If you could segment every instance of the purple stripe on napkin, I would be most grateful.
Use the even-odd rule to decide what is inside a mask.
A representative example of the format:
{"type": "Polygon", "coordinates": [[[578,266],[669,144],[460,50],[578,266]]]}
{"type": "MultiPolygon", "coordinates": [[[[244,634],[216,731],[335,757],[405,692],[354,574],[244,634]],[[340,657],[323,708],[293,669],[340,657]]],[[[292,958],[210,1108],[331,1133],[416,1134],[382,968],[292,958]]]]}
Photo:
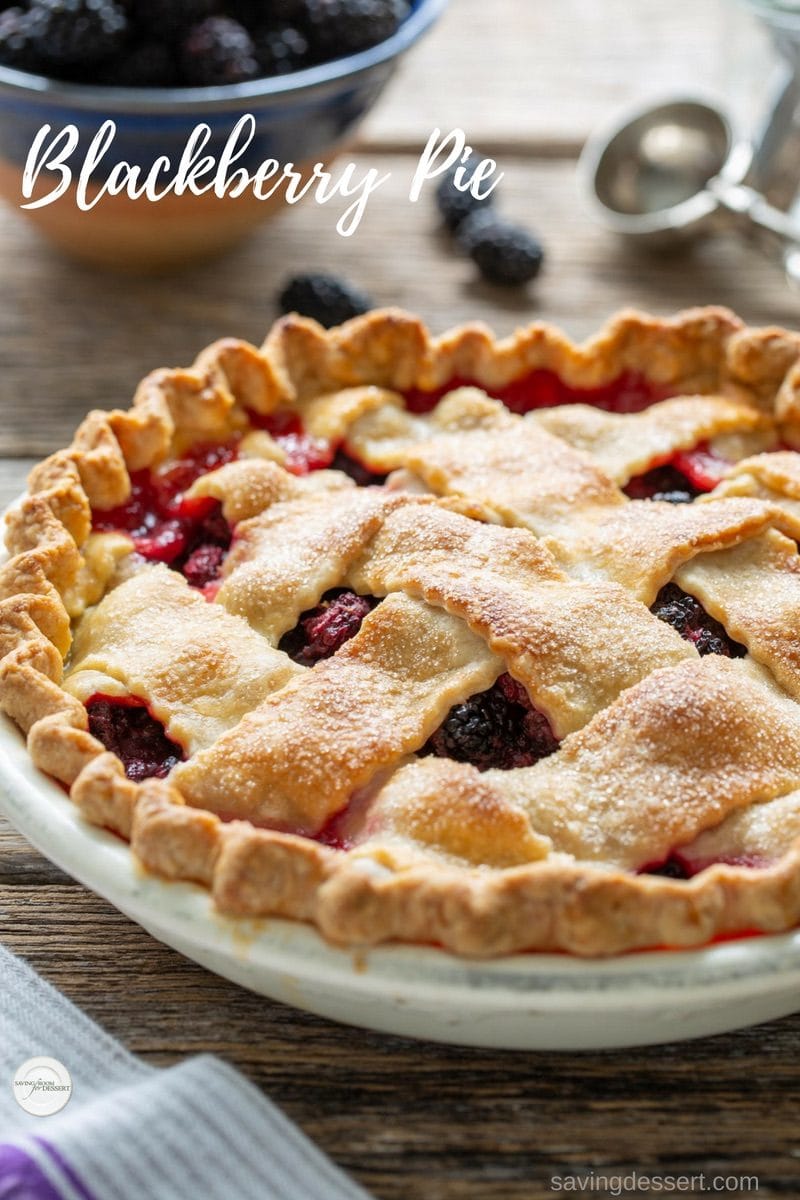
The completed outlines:
{"type": "Polygon", "coordinates": [[[62,1194],[56,1190],[33,1159],[16,1145],[0,1145],[0,1200],[64,1200],[62,1194]]]}
{"type": "MultiPolygon", "coordinates": [[[[40,1146],[53,1161],[72,1186],[77,1196],[84,1200],[95,1200],[95,1196],[86,1186],[56,1147],[40,1137],[32,1139],[40,1146]]],[[[0,1193],[0,1200],[2,1200],[2,1193],[0,1193]]]]}

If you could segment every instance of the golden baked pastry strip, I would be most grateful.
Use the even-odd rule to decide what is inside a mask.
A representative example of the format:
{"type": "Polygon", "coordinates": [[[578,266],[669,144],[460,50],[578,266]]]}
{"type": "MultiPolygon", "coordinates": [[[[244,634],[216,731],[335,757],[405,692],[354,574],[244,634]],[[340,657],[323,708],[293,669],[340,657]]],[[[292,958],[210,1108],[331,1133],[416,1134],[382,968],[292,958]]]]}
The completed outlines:
{"type": "Polygon", "coordinates": [[[405,754],[419,748],[441,723],[452,705],[490,687],[503,665],[460,620],[401,594],[392,594],[363,621],[360,631],[333,656],[302,674],[259,705],[211,747],[174,769],[171,780],[191,804],[276,827],[314,834],[383,768],[393,768],[405,754]]]}
{"type": "Polygon", "coordinates": [[[463,796],[475,796],[475,805],[513,806],[528,813],[533,831],[549,840],[553,852],[631,870],[660,863],[674,850],[690,843],[704,831],[718,826],[734,811],[795,791],[800,783],[800,709],[789,699],[753,678],[742,663],[711,655],[657,670],[623,693],[584,728],[566,738],[557,753],[527,768],[478,773],[473,766],[428,758],[400,769],[379,793],[365,830],[365,845],[380,845],[388,834],[411,837],[420,822],[419,813],[442,786],[459,776],[463,796]]]}
{"type": "Polygon", "coordinates": [[[744,459],[733,466],[719,485],[708,495],[700,498],[700,502],[714,502],[721,497],[748,496],[763,499],[781,509],[783,530],[796,541],[800,540],[800,455],[791,451],[780,451],[744,459]]]}
{"type": "Polygon", "coordinates": [[[256,456],[231,462],[197,479],[186,492],[189,499],[212,498],[221,501],[223,515],[231,526],[263,512],[273,503],[325,492],[354,490],[355,486],[352,480],[338,472],[323,470],[299,478],[289,474],[274,461],[264,461],[256,456]]]}
{"type": "Polygon", "coordinates": [[[283,633],[295,626],[302,612],[313,607],[325,591],[341,584],[349,566],[379,527],[387,499],[375,489],[354,489],[330,494],[309,495],[270,506],[259,516],[238,525],[236,541],[225,564],[225,578],[216,600],[230,611],[243,617],[274,645],[283,633]]]}
{"type": "MultiPolygon", "coordinates": [[[[532,467],[545,466],[545,485],[552,481],[546,463],[555,446],[548,438],[531,436],[530,426],[550,434],[580,453],[569,458],[561,447],[555,469],[572,470],[580,487],[579,470],[586,454],[600,476],[621,486],[682,451],[713,440],[736,445],[740,458],[778,440],[774,422],[755,407],[720,396],[679,396],[653,404],[639,413],[619,414],[578,403],[533,411],[521,418],[477,389],[462,387],[446,395],[427,416],[415,416],[403,409],[401,397],[385,392],[385,403],[360,410],[351,406],[340,409],[340,401],[351,393],[319,398],[311,410],[312,420],[318,413],[337,412],[339,421],[320,421],[320,431],[332,424],[351,452],[375,471],[384,472],[402,467],[418,468],[434,490],[451,487],[451,474],[465,449],[467,478],[472,477],[475,469],[474,438],[453,453],[445,440],[467,432],[496,435],[486,440],[487,451],[498,469],[519,439],[532,458],[532,467]],[[351,414],[352,422],[347,427],[344,412],[351,414]]],[[[519,490],[523,513],[532,509],[526,492],[519,490]]],[[[475,487],[485,486],[487,475],[475,478],[475,487]]],[[[599,497],[606,504],[611,492],[599,497]]],[[[545,492],[534,499],[547,500],[545,492]]],[[[462,476],[454,475],[457,486],[462,476]]]]}
{"type": "Polygon", "coordinates": [[[84,704],[94,696],[133,696],[146,700],[150,711],[164,726],[168,735],[191,755],[212,744],[272,692],[277,690],[303,670],[252,630],[245,621],[208,602],[177,573],[156,565],[145,567],[113,590],[78,623],[63,687],[84,704]]]}
{"type": "Polygon", "coordinates": [[[532,412],[525,420],[534,422],[575,448],[589,453],[596,465],[620,486],[671,457],[678,451],[691,449],[700,443],[734,433],[754,442],[775,440],[775,427],[765,414],[750,406],[717,396],[679,396],[653,405],[639,413],[627,414],[610,413],[580,403],[532,412]]]}
{"type": "Polygon", "coordinates": [[[317,604],[327,589],[340,586],[380,597],[397,591],[420,598],[463,619],[525,686],[534,704],[546,714],[559,738],[582,724],[645,673],[694,654],[693,648],[620,587],[605,583],[577,584],[562,572],[549,551],[527,531],[476,522],[427,498],[394,496],[373,490],[320,496],[279,503],[244,525],[225,567],[225,580],[216,600],[272,640],[295,624],[301,612],[317,604]],[[355,531],[350,523],[355,508],[360,522],[355,531]]]}
{"type": "Polygon", "coordinates": [[[800,700],[800,557],[795,543],[774,529],[762,535],[722,551],[700,556],[683,566],[676,574],[677,583],[700,601],[708,613],[721,622],[731,637],[747,646],[753,658],[767,666],[783,688],[800,700]]]}
{"type": "MultiPolygon", "coordinates": [[[[546,540],[564,569],[579,578],[617,581],[648,604],[685,558],[753,536],[776,519],[776,506],[740,499],[708,507],[628,500],[588,450],[588,439],[576,447],[546,429],[540,421],[512,416],[501,405],[462,390],[442,400],[429,427],[439,431],[427,440],[408,441],[381,461],[381,466],[402,466],[436,495],[455,495],[480,502],[507,524],[524,526],[546,540]]],[[[665,401],[636,416],[620,417],[595,412],[601,436],[608,417],[612,432],[604,443],[609,464],[625,478],[629,469],[621,470],[621,426],[632,420],[643,434],[642,443],[632,437],[627,451],[630,462],[645,467],[682,443],[691,443],[711,430],[758,429],[770,424],[754,409],[711,396],[705,399],[693,428],[685,413],[690,400],[665,401]],[[674,443],[670,448],[663,437],[668,418],[657,411],[665,407],[678,410],[674,443]]],[[[556,414],[585,413],[583,405],[550,410],[556,414]]],[[[419,420],[392,408],[388,419],[419,420]]],[[[569,427],[569,416],[553,420],[569,427]]]]}
{"type": "Polygon", "coordinates": [[[503,660],[510,673],[524,685],[535,706],[547,716],[558,738],[580,727],[624,690],[649,672],[696,654],[692,647],[621,588],[613,584],[578,584],[565,575],[542,545],[526,531],[480,524],[434,505],[405,505],[390,512],[360,561],[352,569],[346,582],[358,591],[381,595],[398,589],[421,597],[463,618],[503,660]]]}
{"type": "Polygon", "coordinates": [[[712,863],[721,861],[738,862],[743,866],[764,867],[780,858],[786,847],[800,838],[800,789],[770,800],[766,800],[735,811],[717,826],[704,832],[691,842],[681,847],[680,857],[697,872],[712,863]]]}

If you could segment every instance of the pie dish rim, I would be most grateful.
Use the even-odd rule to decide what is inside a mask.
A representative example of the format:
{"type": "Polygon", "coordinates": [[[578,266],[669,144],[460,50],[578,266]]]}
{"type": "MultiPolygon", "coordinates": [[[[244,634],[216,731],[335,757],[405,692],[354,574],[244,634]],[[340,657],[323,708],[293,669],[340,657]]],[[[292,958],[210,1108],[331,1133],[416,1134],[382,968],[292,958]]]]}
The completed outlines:
{"type": "Polygon", "coordinates": [[[207,891],[198,885],[163,880],[138,868],[125,843],[104,829],[86,825],[65,793],[32,765],[17,727],[0,713],[0,813],[50,861],[155,937],[200,965],[252,991],[330,1019],[384,1033],[465,1046],[534,1051],[610,1050],[714,1035],[789,1015],[796,1010],[800,976],[800,930],[678,951],[637,951],[600,960],[537,952],[479,961],[467,960],[432,947],[396,943],[355,951],[330,945],[309,924],[280,918],[252,919],[222,916],[213,909],[207,891]]]}

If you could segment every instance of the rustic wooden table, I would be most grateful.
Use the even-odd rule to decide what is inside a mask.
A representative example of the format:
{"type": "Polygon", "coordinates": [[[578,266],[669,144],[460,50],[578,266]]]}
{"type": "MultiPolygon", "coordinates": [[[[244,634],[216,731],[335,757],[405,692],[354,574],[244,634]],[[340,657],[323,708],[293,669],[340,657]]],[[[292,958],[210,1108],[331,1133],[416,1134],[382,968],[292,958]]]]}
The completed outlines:
{"type": "MultiPolygon", "coordinates": [[[[358,161],[392,172],[391,184],[374,198],[361,228],[350,241],[336,236],[331,210],[311,205],[286,213],[225,260],[163,280],[113,279],[58,259],[10,210],[0,214],[3,296],[0,305],[0,503],[19,492],[31,459],[62,445],[87,408],[126,403],[139,377],[155,365],[187,363],[206,342],[227,333],[258,341],[273,317],[275,291],[286,273],[311,266],[341,271],[365,285],[380,303],[397,303],[421,312],[436,330],[479,316],[503,332],[534,317],[555,320],[575,335],[586,335],[620,305],[632,304],[662,313],[696,303],[727,303],[752,323],[799,323],[800,300],[786,289],[778,270],[752,249],[725,238],[667,258],[638,257],[593,226],[578,198],[574,158],[590,126],[621,104],[669,87],[726,85],[727,0],[689,0],[522,5],[518,0],[454,0],[445,20],[409,61],[365,129],[358,161]],[[530,292],[512,296],[480,284],[438,229],[430,198],[413,207],[405,199],[414,164],[433,125],[464,128],[475,145],[500,157],[506,176],[502,191],[506,211],[538,227],[549,251],[546,271],[530,292]]],[[[761,1197],[800,1193],[796,1123],[800,1076],[795,1054],[800,1017],[703,1042],[621,1053],[517,1054],[437,1047],[345,1028],[249,994],[179,957],[52,866],[0,820],[0,937],[134,1052],[159,1065],[202,1050],[224,1055],[253,1079],[337,1161],[382,1200],[533,1200],[553,1194],[552,1176],[630,1173],[758,1176],[761,1197]]]]}

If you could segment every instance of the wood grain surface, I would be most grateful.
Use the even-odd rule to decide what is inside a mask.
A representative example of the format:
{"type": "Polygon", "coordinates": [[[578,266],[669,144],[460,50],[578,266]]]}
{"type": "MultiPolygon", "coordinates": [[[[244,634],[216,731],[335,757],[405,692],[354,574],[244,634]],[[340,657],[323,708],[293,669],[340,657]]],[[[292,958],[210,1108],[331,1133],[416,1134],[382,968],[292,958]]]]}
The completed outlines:
{"type": "Polygon", "coordinates": [[[767,81],[764,68],[769,61],[766,36],[743,5],[723,0],[564,0],[554,3],[535,0],[452,0],[439,24],[401,66],[385,102],[366,121],[364,138],[372,148],[416,148],[432,128],[463,127],[476,143],[534,151],[538,154],[573,154],[590,131],[626,107],[659,95],[705,92],[724,100],[746,126],[756,110],[767,81]]]}
{"type": "Polygon", "coordinates": [[[399,305],[421,314],[437,333],[462,321],[481,319],[501,334],[534,320],[554,321],[575,337],[586,337],[620,307],[632,305],[663,314],[694,304],[715,303],[731,306],[750,322],[793,324],[800,318],[800,297],[784,285],[780,268],[758,250],[728,235],[663,256],[633,250],[591,221],[577,183],[574,163],[508,156],[499,160],[505,175],[498,192],[504,211],[538,229],[548,256],[542,275],[529,288],[510,292],[478,281],[474,267],[438,225],[432,197],[424,195],[415,207],[407,201],[414,160],[408,155],[358,157],[391,176],[386,186],[373,196],[362,225],[350,240],[335,234],[336,211],[308,204],[277,217],[226,258],[161,280],[107,276],[57,257],[12,211],[0,210],[0,261],[9,265],[0,319],[3,368],[0,378],[0,454],[42,454],[67,443],[78,421],[90,407],[128,406],[138,380],[156,366],[187,366],[202,347],[219,336],[235,335],[259,343],[276,314],[276,296],[287,275],[296,270],[317,268],[346,274],[367,289],[378,305],[399,305]]]}
{"type": "MultiPolygon", "coordinates": [[[[729,236],[662,259],[636,254],[593,225],[581,202],[573,155],[590,128],[619,104],[668,87],[724,88],[731,73],[732,0],[566,1],[557,5],[518,0],[453,0],[445,20],[406,64],[366,128],[358,163],[391,172],[391,181],[373,199],[361,229],[348,241],[334,234],[335,212],[308,204],[279,218],[226,258],[162,280],[110,278],[56,257],[10,209],[0,213],[3,288],[0,317],[0,504],[18,494],[33,458],[64,444],[87,408],[126,405],[140,376],[157,365],[186,365],[207,342],[228,333],[258,341],[275,315],[275,290],[289,273],[307,267],[342,271],[369,289],[376,301],[418,310],[437,332],[465,319],[482,318],[502,333],[533,319],[555,320],[576,337],[586,336],[617,308],[629,303],[661,313],[697,303],[729,304],[751,322],[798,324],[800,299],[786,289],[777,266],[729,236]],[[547,268],[535,286],[515,296],[481,284],[438,227],[430,197],[411,207],[406,196],[416,156],[433,125],[465,127],[472,141],[501,160],[503,207],[539,230],[547,248],[547,268]]],[[[760,1197],[800,1195],[798,1017],[700,1042],[635,1051],[583,1054],[500,1053],[433,1046],[347,1028],[253,996],[179,957],[51,865],[0,820],[0,938],[130,1048],[151,1063],[167,1065],[189,1054],[210,1050],[236,1064],[379,1200],[537,1200],[554,1195],[552,1176],[630,1173],[758,1176],[760,1197]]]]}

